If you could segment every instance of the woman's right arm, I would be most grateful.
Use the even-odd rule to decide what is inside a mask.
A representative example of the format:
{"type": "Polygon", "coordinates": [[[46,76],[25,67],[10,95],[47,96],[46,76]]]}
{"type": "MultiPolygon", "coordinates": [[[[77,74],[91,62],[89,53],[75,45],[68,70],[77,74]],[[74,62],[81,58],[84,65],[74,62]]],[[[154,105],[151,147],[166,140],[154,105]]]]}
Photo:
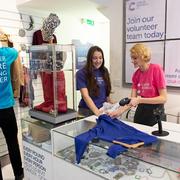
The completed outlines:
{"type": "Polygon", "coordinates": [[[88,89],[86,88],[82,88],[80,89],[81,95],[82,97],[91,111],[97,116],[99,116],[101,113],[101,111],[97,108],[92,99],[89,95],[88,89]]]}

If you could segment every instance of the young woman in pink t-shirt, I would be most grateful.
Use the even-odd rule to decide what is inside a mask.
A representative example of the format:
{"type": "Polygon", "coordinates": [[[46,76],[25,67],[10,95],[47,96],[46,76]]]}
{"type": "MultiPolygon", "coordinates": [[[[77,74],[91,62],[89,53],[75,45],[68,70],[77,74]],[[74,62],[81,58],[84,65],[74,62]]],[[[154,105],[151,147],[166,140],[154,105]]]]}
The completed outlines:
{"type": "Polygon", "coordinates": [[[167,95],[165,79],[164,73],[161,67],[157,64],[153,64],[149,63],[151,58],[151,53],[148,47],[147,47],[143,44],[135,44],[130,50],[132,62],[135,68],[138,68],[133,75],[132,79],[132,83],[131,100],[129,104],[119,108],[119,109],[108,114],[112,117],[116,117],[120,115],[124,112],[132,107],[136,107],[137,106],[136,112],[134,118],[134,122],[137,123],[152,126],[156,124],[156,119],[153,112],[157,108],[159,108],[162,112],[163,116],[162,120],[165,120],[164,109],[164,103],[165,103],[167,99],[167,95]]]}

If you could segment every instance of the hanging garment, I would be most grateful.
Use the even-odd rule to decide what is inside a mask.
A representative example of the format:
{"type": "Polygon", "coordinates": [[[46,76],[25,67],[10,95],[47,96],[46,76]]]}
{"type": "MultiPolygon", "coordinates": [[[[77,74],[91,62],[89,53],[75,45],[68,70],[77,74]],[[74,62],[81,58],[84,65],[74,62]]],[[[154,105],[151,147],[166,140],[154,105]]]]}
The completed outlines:
{"type": "MultiPolygon", "coordinates": [[[[97,122],[96,126],[88,131],[79,135],[75,138],[75,145],[76,159],[77,163],[79,163],[87,146],[89,142],[95,138],[97,138],[106,141],[111,142],[115,140],[129,144],[133,144],[135,143],[142,142],[146,145],[153,143],[157,141],[157,139],[155,136],[149,135],[143,132],[138,130],[133,127],[128,125],[117,119],[113,119],[109,116],[104,114],[105,115],[98,116],[100,117],[96,120],[97,122]]],[[[109,147],[107,154],[108,155],[113,158],[117,156],[121,153],[127,150],[128,149],[120,145],[114,144],[113,145],[109,147]]]]}
{"type": "MultiPolygon", "coordinates": [[[[53,77],[53,73],[41,72],[40,73],[40,77],[41,77],[43,93],[44,100],[45,101],[40,104],[34,107],[34,109],[45,112],[50,113],[54,111],[55,110],[54,105],[54,92],[53,88],[54,86],[53,77]]],[[[57,107],[58,112],[63,112],[63,113],[67,112],[67,99],[65,89],[65,76],[63,71],[58,71],[57,73],[56,71],[57,85],[57,103],[58,101],[57,107]]],[[[42,32],[41,30],[37,30],[33,35],[33,40],[32,44],[35,45],[40,45],[44,43],[48,43],[48,41],[46,41],[43,39],[42,32]]],[[[62,59],[67,56],[66,55],[62,53],[56,53],[56,61],[61,60],[62,63],[62,59]]],[[[53,33],[53,43],[57,43],[57,40],[55,35],[53,33]]],[[[62,64],[58,64],[61,68],[62,68],[62,64]]],[[[57,67],[57,63],[56,66],[57,67]]]]}
{"type": "Polygon", "coordinates": [[[20,87],[24,85],[24,79],[23,68],[20,57],[18,55],[18,58],[12,63],[11,68],[11,80],[14,96],[15,98],[19,98],[20,96],[20,87]]]}
{"type": "MultiPolygon", "coordinates": [[[[42,31],[40,30],[38,30],[34,32],[33,35],[32,45],[42,45],[44,43],[48,43],[48,41],[44,41],[42,35],[42,31]]],[[[53,43],[57,43],[57,39],[55,35],[53,33],[53,43]]]]}
{"type": "Polygon", "coordinates": [[[29,101],[34,99],[34,89],[32,83],[31,79],[30,81],[29,73],[29,69],[27,67],[23,66],[23,75],[24,79],[23,86],[20,87],[20,95],[19,102],[21,107],[25,107],[31,104],[28,104],[31,102],[29,101]]]}

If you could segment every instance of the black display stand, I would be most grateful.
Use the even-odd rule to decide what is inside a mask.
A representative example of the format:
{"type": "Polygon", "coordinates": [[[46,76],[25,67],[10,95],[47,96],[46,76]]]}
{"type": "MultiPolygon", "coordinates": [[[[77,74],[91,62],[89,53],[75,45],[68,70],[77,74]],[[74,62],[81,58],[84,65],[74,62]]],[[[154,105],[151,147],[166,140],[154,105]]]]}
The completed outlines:
{"type": "Polygon", "coordinates": [[[158,124],[158,130],[152,132],[153,135],[158,136],[165,136],[169,135],[169,132],[165,131],[163,131],[162,126],[162,119],[164,115],[165,117],[165,115],[162,109],[156,108],[153,113],[154,113],[156,119],[158,124]]]}

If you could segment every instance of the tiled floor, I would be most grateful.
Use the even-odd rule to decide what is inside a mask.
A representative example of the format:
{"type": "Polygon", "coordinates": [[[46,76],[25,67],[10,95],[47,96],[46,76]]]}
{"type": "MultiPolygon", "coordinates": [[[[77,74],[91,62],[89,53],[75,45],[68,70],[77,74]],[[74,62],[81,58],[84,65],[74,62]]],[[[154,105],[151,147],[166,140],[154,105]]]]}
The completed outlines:
{"type": "Polygon", "coordinates": [[[9,164],[10,165],[6,165],[6,166],[2,168],[3,175],[3,179],[6,180],[14,180],[14,177],[11,165],[9,164]]]}

